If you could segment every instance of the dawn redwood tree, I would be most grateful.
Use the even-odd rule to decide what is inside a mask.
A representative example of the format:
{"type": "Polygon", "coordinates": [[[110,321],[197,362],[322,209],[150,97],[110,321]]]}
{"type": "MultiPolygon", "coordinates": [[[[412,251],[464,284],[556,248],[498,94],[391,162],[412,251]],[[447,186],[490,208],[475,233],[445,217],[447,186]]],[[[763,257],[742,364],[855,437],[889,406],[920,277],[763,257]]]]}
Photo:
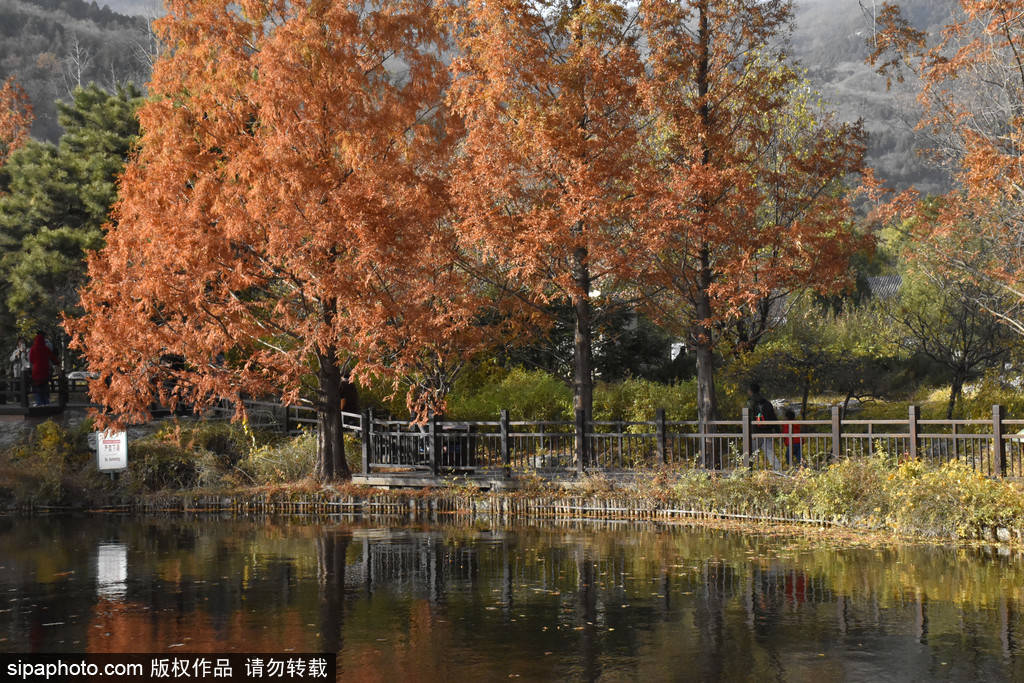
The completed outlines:
{"type": "Polygon", "coordinates": [[[13,152],[27,140],[33,119],[33,111],[30,100],[25,92],[12,76],[0,88],[0,167],[4,164],[13,152]]]}
{"type": "Polygon", "coordinates": [[[709,424],[717,418],[714,354],[728,327],[757,311],[758,304],[782,292],[805,288],[828,292],[846,283],[849,256],[864,245],[853,229],[852,195],[843,183],[863,170],[864,136],[859,126],[842,124],[809,96],[786,51],[793,6],[787,0],[654,0],[643,5],[640,21],[648,47],[648,72],[642,90],[650,123],[646,144],[648,164],[657,182],[645,182],[641,236],[649,268],[640,281],[657,319],[684,336],[697,357],[699,419],[709,424]]]}
{"type": "Polygon", "coordinates": [[[630,256],[630,215],[636,201],[633,159],[639,138],[639,101],[636,86],[644,71],[636,45],[635,17],[626,1],[558,0],[550,3],[521,0],[470,0],[449,7],[448,17],[457,49],[450,98],[454,109],[464,117],[466,130],[453,176],[453,198],[458,208],[456,226],[469,272],[522,306],[519,311],[536,319],[551,315],[561,301],[570,303],[573,326],[573,405],[589,419],[592,413],[593,296],[614,290],[634,264],[630,256]]]}
{"type": "Polygon", "coordinates": [[[441,96],[449,75],[440,57],[444,47],[427,0],[378,0],[351,2],[279,2],[275,0],[171,0],[156,29],[167,48],[154,67],[150,101],[139,111],[143,132],[137,156],[124,173],[116,218],[104,249],[89,261],[90,282],[81,296],[86,315],[68,323],[98,379],[91,384],[92,396],[107,409],[102,418],[121,421],[144,420],[154,399],[171,406],[184,402],[201,409],[214,401],[275,392],[288,404],[306,400],[310,377],[318,416],[317,476],[324,480],[347,477],[340,411],[340,381],[348,365],[360,377],[376,374],[394,379],[422,365],[425,355],[445,353],[464,324],[461,281],[438,252],[452,242],[444,231],[447,206],[443,173],[452,138],[441,96]]]}
{"type": "Polygon", "coordinates": [[[907,192],[885,207],[896,225],[911,227],[910,234],[928,260],[974,286],[965,291],[988,292],[994,285],[1004,290],[1005,297],[977,296],[972,305],[984,309],[1024,335],[1024,276],[1024,97],[1024,0],[958,0],[953,18],[933,41],[903,18],[897,4],[884,3],[875,18],[875,29],[869,41],[874,49],[869,61],[890,79],[902,80],[908,74],[918,78],[921,113],[918,129],[930,138],[930,155],[952,173],[955,187],[936,203],[907,192]]]}

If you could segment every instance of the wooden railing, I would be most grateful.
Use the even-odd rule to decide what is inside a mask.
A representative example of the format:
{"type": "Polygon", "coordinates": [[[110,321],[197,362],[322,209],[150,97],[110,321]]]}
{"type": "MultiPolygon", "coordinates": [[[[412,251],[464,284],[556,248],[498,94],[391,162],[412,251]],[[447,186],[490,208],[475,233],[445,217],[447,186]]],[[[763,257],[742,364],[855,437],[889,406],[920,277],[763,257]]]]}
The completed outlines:
{"type": "MultiPolygon", "coordinates": [[[[87,381],[82,379],[70,379],[63,373],[48,378],[51,407],[64,408],[70,405],[88,405],[87,390],[87,381]]],[[[26,373],[19,377],[0,377],[0,405],[27,410],[34,406],[35,400],[31,379],[26,373]]]]}
{"type": "Polygon", "coordinates": [[[818,469],[841,458],[870,456],[882,451],[899,458],[919,458],[939,462],[959,460],[988,476],[1024,476],[1024,420],[1007,420],[1000,406],[994,406],[991,420],[921,420],[917,406],[910,406],[906,420],[844,420],[836,407],[828,420],[779,421],[770,425],[776,428],[800,426],[800,434],[761,431],[745,408],[740,420],[714,422],[710,429],[696,421],[667,421],[661,409],[652,421],[527,421],[512,421],[504,410],[497,421],[445,421],[434,417],[423,424],[375,418],[369,410],[360,415],[346,414],[346,421],[362,440],[362,473],[389,471],[421,471],[432,474],[491,471],[507,476],[517,472],[573,472],[625,470],[662,465],[681,465],[710,469],[784,469],[800,465],[818,469]],[[800,460],[790,445],[800,443],[800,460]]]}
{"type": "MultiPolygon", "coordinates": [[[[740,420],[721,420],[708,425],[695,421],[666,421],[664,410],[658,410],[651,421],[586,421],[580,416],[574,421],[513,421],[505,410],[494,421],[448,421],[435,417],[423,423],[378,418],[370,411],[343,414],[344,428],[361,440],[361,469],[363,473],[420,471],[428,474],[489,472],[505,476],[526,472],[581,474],[588,471],[621,471],[661,465],[677,465],[716,470],[755,469],[784,469],[797,466],[821,468],[842,458],[867,457],[882,451],[898,458],[919,458],[936,462],[958,460],[988,476],[1024,477],[1024,419],[1007,419],[1001,406],[993,406],[991,418],[971,420],[921,420],[918,407],[910,405],[906,420],[845,420],[836,406],[828,419],[771,422],[778,431],[785,425],[800,428],[800,433],[792,435],[801,452],[798,463],[788,434],[781,431],[762,432],[744,408],[740,420]]],[[[290,434],[317,427],[316,411],[310,406],[287,406],[269,401],[245,400],[246,410],[253,425],[274,428],[290,434]]],[[[227,404],[218,411],[229,418],[235,409],[227,404]]]]}

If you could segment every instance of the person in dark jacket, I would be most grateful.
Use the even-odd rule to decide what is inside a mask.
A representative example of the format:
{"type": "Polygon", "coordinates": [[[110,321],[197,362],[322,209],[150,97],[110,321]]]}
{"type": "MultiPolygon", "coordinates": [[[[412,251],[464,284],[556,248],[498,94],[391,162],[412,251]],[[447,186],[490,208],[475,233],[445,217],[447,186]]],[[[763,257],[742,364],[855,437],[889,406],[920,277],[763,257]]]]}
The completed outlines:
{"type": "Polygon", "coordinates": [[[33,388],[36,398],[36,406],[44,406],[49,404],[49,380],[52,373],[52,367],[57,364],[58,359],[48,344],[44,332],[40,331],[35,337],[32,346],[29,351],[29,358],[33,388]]]}
{"type": "Polygon", "coordinates": [[[753,439],[754,450],[761,450],[765,455],[770,465],[777,470],[781,469],[781,464],[774,454],[774,437],[770,434],[778,431],[778,426],[774,424],[777,418],[773,406],[769,400],[762,396],[760,384],[753,382],[748,386],[748,396],[747,407],[753,423],[752,427],[755,432],[769,433],[765,436],[753,439]]]}
{"type": "Polygon", "coordinates": [[[342,412],[349,413],[360,413],[360,405],[358,391],[356,385],[352,382],[350,372],[346,370],[342,373],[340,389],[340,403],[342,412]]]}

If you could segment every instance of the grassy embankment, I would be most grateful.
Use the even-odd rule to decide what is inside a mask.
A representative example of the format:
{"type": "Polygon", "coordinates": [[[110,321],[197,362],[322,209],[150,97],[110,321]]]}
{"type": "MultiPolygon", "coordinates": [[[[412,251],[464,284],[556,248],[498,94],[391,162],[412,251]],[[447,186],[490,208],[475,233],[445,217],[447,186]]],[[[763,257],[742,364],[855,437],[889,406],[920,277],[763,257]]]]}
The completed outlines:
{"type": "MultiPolygon", "coordinates": [[[[605,508],[632,507],[656,516],[658,511],[735,515],[836,524],[866,530],[947,539],[968,539],[989,536],[997,529],[1007,529],[1014,539],[1024,527],[1024,485],[1016,482],[990,480],[955,462],[935,466],[918,461],[901,461],[882,452],[874,457],[844,460],[821,471],[747,472],[714,475],[688,468],[645,469],[629,480],[616,480],[600,474],[586,476],[569,488],[562,488],[529,474],[519,474],[519,490],[502,494],[518,501],[543,500],[550,510],[552,500],[572,500],[575,509],[605,502],[605,508]]],[[[97,472],[87,443],[88,422],[70,431],[50,421],[41,425],[23,441],[0,455],[0,510],[39,509],[48,506],[106,506],[177,497],[194,499],[198,496],[287,501],[343,496],[364,499],[430,496],[445,500],[444,509],[464,509],[494,498],[456,477],[431,492],[382,492],[354,485],[323,487],[307,477],[312,470],[315,440],[311,434],[292,439],[247,430],[240,424],[182,422],[165,424],[131,443],[129,469],[115,479],[97,472]]],[[[350,441],[347,450],[354,468],[360,453],[356,441],[350,441]]]]}

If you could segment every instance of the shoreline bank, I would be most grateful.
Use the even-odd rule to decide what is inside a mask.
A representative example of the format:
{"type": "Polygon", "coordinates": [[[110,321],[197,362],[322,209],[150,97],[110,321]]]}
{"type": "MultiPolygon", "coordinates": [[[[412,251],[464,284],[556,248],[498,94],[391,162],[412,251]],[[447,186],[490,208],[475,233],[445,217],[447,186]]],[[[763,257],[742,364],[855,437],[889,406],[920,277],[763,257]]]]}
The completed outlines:
{"type": "Polygon", "coordinates": [[[761,527],[783,527],[794,530],[829,529],[837,532],[881,536],[897,541],[913,540],[947,543],[986,542],[1024,548],[1024,533],[1019,529],[996,525],[978,528],[974,534],[959,538],[937,534],[910,533],[890,528],[871,519],[816,518],[779,508],[757,512],[739,507],[714,509],[697,504],[683,505],[678,501],[639,500],[618,496],[581,495],[570,491],[557,491],[542,496],[503,491],[466,491],[457,487],[413,490],[382,490],[350,486],[340,490],[328,488],[318,491],[279,488],[272,491],[251,491],[224,493],[181,492],[141,496],[129,500],[103,505],[23,505],[0,511],[0,515],[22,516],[72,514],[163,514],[251,516],[255,515],[328,516],[347,514],[402,517],[427,520],[456,516],[507,523],[525,519],[568,521],[573,520],[593,520],[623,522],[698,523],[718,524],[724,522],[761,527]]]}

